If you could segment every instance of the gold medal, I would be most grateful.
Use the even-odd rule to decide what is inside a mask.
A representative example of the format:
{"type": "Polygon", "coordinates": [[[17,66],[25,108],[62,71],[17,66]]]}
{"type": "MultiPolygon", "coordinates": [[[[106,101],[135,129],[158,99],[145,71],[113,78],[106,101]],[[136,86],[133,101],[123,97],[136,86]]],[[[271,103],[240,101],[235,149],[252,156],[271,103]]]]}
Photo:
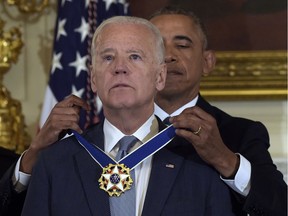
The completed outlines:
{"type": "Polygon", "coordinates": [[[108,164],[108,166],[104,167],[103,170],[102,174],[99,180],[98,181],[101,189],[102,189],[107,192],[110,196],[119,196],[125,191],[130,189],[133,182],[132,178],[130,176],[130,168],[129,168],[123,164],[108,164]]]}

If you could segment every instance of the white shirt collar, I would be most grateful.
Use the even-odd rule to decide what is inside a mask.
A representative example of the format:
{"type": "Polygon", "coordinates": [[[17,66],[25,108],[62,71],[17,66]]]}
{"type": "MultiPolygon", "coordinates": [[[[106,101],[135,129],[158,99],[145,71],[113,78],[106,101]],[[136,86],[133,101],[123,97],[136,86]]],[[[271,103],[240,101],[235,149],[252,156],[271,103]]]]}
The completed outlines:
{"type": "Polygon", "coordinates": [[[159,117],[162,121],[169,116],[173,117],[174,116],[178,115],[185,109],[190,107],[194,107],[196,105],[198,98],[198,94],[194,99],[181,107],[174,112],[170,114],[170,115],[161,108],[155,103],[154,104],[154,114],[159,117]]]}
{"type": "MultiPolygon", "coordinates": [[[[105,118],[104,123],[103,129],[104,135],[104,146],[105,152],[110,152],[122,137],[125,136],[120,130],[113,125],[105,118]]],[[[149,118],[135,133],[131,134],[137,138],[141,141],[150,133],[150,131],[153,121],[155,118],[154,114],[149,117],[149,118]]]]}

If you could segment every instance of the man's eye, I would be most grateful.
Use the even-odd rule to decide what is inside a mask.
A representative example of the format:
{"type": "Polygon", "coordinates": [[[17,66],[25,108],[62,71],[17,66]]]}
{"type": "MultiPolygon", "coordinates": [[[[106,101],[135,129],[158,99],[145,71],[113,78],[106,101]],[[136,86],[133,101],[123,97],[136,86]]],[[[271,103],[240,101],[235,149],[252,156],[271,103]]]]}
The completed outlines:
{"type": "Polygon", "coordinates": [[[189,48],[189,45],[185,44],[177,44],[176,46],[179,48],[189,48]]]}
{"type": "Polygon", "coordinates": [[[136,54],[132,54],[131,56],[130,54],[130,59],[135,60],[141,60],[141,57],[140,56],[136,54]]]}
{"type": "Polygon", "coordinates": [[[114,58],[112,56],[108,55],[104,56],[103,59],[107,61],[110,61],[114,58]]]}

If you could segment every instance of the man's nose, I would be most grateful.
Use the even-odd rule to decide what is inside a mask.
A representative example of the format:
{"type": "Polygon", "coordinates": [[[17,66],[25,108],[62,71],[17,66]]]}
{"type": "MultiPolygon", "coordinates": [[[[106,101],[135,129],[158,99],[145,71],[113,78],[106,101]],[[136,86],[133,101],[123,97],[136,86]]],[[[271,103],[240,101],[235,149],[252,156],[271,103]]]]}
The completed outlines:
{"type": "Polygon", "coordinates": [[[168,48],[170,47],[165,46],[165,63],[171,63],[176,61],[177,59],[175,54],[173,50],[174,49],[168,48]]]}
{"type": "Polygon", "coordinates": [[[172,55],[166,55],[165,58],[165,63],[169,63],[176,62],[176,57],[172,55]]]}
{"type": "Polygon", "coordinates": [[[117,59],[115,62],[115,66],[114,73],[116,75],[122,74],[126,74],[128,73],[127,62],[125,60],[121,59],[117,59]]]}
{"type": "Polygon", "coordinates": [[[115,75],[123,74],[127,74],[128,73],[127,70],[123,69],[118,69],[120,68],[116,69],[114,73],[115,73],[115,75]]]}

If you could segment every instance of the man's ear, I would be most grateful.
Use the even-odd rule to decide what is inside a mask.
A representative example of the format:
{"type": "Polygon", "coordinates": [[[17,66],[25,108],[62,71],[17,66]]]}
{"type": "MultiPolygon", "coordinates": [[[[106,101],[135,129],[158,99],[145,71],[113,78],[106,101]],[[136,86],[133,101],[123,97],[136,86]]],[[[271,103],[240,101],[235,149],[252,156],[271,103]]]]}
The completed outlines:
{"type": "Polygon", "coordinates": [[[167,65],[164,63],[163,62],[160,66],[160,71],[157,75],[156,80],[156,87],[157,91],[160,91],[164,89],[166,80],[167,72],[167,65]]]}
{"type": "Polygon", "coordinates": [[[211,50],[208,50],[204,51],[203,55],[204,59],[203,72],[203,76],[207,76],[214,70],[216,63],[216,58],[215,53],[211,50]]]}
{"type": "Polygon", "coordinates": [[[89,67],[89,68],[91,83],[91,88],[94,93],[97,91],[96,79],[95,72],[94,73],[93,68],[91,64],[89,67]]]}

